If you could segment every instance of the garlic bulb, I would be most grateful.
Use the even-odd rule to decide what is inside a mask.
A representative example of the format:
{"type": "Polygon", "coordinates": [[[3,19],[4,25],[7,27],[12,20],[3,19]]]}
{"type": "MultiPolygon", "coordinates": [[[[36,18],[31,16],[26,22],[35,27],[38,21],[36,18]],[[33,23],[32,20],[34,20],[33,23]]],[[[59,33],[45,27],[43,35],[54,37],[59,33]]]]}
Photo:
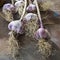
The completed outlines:
{"type": "Polygon", "coordinates": [[[15,21],[10,22],[8,26],[9,30],[14,31],[14,32],[22,34],[23,32],[22,26],[22,22],[19,20],[15,21]]]}
{"type": "Polygon", "coordinates": [[[20,16],[21,16],[24,8],[24,4],[25,5],[23,0],[22,0],[15,2],[16,12],[17,10],[20,16]]]}
{"type": "Polygon", "coordinates": [[[32,4],[29,4],[26,10],[28,11],[26,12],[36,12],[36,6],[35,5],[31,3],[32,4]]]}
{"type": "Polygon", "coordinates": [[[3,6],[2,11],[5,15],[6,20],[9,22],[13,20],[13,16],[12,13],[15,12],[15,8],[12,4],[8,3],[3,6]]]}
{"type": "Polygon", "coordinates": [[[27,13],[29,14],[25,15],[25,18],[24,16],[23,22],[25,22],[27,23],[24,23],[24,27],[26,35],[26,36],[33,37],[34,37],[34,34],[35,32],[38,28],[39,27],[37,23],[38,19],[37,15],[33,13],[27,13]]]}
{"type": "Polygon", "coordinates": [[[48,31],[47,30],[43,28],[39,28],[36,32],[35,35],[35,37],[37,40],[43,38],[47,38],[48,36],[48,31]]]}

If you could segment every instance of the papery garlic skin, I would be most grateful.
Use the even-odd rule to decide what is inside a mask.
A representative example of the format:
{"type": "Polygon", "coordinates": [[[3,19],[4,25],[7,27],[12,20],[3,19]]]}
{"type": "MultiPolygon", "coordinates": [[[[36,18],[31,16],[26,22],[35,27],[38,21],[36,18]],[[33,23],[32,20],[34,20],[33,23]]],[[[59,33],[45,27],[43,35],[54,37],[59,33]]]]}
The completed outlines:
{"type": "Polygon", "coordinates": [[[9,23],[8,28],[8,29],[17,33],[23,34],[22,33],[22,28],[21,30],[22,25],[21,21],[17,20],[18,21],[13,21],[9,23]]]}
{"type": "Polygon", "coordinates": [[[12,22],[13,18],[12,12],[14,11],[15,13],[14,9],[15,11],[15,8],[12,4],[8,3],[4,5],[2,9],[2,11],[5,15],[6,21],[10,22],[11,20],[12,22]]]}
{"type": "Polygon", "coordinates": [[[23,12],[24,6],[25,5],[23,0],[21,0],[16,2],[15,1],[16,12],[17,10],[20,16],[21,16],[22,12],[23,12]]]}

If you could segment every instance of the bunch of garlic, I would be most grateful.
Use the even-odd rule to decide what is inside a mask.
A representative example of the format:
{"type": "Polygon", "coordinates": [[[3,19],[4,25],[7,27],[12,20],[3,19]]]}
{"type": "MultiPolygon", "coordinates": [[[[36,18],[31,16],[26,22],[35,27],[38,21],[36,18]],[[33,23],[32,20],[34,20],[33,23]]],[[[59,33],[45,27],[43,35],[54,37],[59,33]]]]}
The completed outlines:
{"type": "Polygon", "coordinates": [[[11,13],[15,12],[15,8],[12,4],[8,3],[6,5],[5,3],[2,9],[3,14],[4,13],[6,21],[11,22],[13,19],[13,14],[11,13]]]}

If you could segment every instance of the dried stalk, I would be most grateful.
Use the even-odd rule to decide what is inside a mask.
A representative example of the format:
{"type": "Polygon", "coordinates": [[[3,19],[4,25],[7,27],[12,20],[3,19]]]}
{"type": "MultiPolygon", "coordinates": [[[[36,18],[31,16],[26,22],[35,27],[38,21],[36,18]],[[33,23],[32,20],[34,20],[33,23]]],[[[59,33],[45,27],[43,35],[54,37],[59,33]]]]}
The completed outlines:
{"type": "Polygon", "coordinates": [[[37,0],[35,0],[35,3],[37,8],[37,12],[40,22],[41,27],[43,27],[41,16],[40,11],[39,9],[37,0]]]}
{"type": "Polygon", "coordinates": [[[14,6],[14,0],[11,0],[11,2],[14,6]]]}

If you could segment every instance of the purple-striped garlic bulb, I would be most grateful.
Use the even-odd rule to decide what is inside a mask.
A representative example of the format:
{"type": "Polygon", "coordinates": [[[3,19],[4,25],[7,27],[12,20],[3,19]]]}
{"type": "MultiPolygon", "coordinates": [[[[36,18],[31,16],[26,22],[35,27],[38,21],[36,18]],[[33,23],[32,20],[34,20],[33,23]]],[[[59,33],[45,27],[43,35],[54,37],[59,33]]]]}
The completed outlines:
{"type": "Polygon", "coordinates": [[[5,15],[6,21],[10,22],[11,21],[13,20],[13,16],[12,13],[15,12],[15,8],[12,4],[8,3],[6,5],[5,3],[2,9],[2,11],[5,15]]]}
{"type": "Polygon", "coordinates": [[[48,37],[48,33],[47,29],[45,29],[41,27],[41,28],[38,29],[35,33],[35,37],[37,40],[41,38],[47,38],[48,37]]]}
{"type": "Polygon", "coordinates": [[[20,16],[21,16],[24,8],[24,4],[25,5],[23,0],[22,0],[15,2],[16,12],[17,10],[20,16]]]}
{"type": "Polygon", "coordinates": [[[26,10],[27,12],[31,13],[32,12],[36,12],[36,5],[31,3],[32,4],[29,4],[26,10]]]}
{"type": "Polygon", "coordinates": [[[17,21],[13,21],[8,24],[8,29],[17,33],[23,34],[22,22],[19,20],[15,20],[17,21]]]}

